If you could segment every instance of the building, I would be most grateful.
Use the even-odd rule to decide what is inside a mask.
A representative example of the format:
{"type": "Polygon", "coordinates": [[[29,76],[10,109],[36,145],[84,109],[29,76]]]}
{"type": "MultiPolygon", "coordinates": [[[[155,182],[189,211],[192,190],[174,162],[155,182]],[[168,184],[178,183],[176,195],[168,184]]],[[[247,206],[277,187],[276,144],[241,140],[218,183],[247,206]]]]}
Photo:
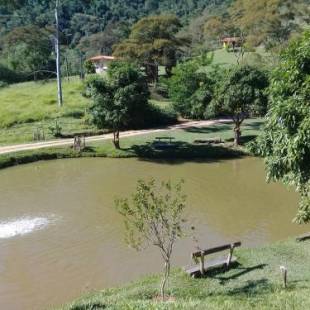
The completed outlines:
{"type": "Polygon", "coordinates": [[[108,67],[108,66],[111,62],[115,60],[115,57],[111,56],[100,55],[93,57],[88,60],[90,61],[95,65],[96,73],[100,74],[106,71],[108,67]]]}
{"type": "Polygon", "coordinates": [[[242,43],[242,41],[240,37],[226,37],[221,40],[223,44],[223,48],[227,50],[231,48],[234,50],[236,47],[240,47],[242,43]]]}

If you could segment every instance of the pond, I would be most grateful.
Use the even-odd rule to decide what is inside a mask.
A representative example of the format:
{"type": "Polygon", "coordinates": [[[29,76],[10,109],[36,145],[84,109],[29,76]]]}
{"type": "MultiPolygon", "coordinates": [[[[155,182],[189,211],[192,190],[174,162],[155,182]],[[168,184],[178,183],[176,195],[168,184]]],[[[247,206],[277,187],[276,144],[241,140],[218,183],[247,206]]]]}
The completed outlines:
{"type": "MultiPolygon", "coordinates": [[[[305,228],[291,223],[297,207],[298,195],[280,184],[266,184],[263,162],[255,157],[234,160],[202,162],[162,161],[155,162],[132,159],[83,159],[42,162],[0,171],[0,309],[40,309],[65,303],[89,291],[122,284],[146,274],[161,271],[161,261],[157,250],[151,249],[138,253],[126,246],[123,240],[123,221],[114,209],[114,198],[130,195],[134,191],[137,179],[153,177],[160,180],[173,180],[186,179],[185,191],[188,196],[187,217],[190,223],[196,227],[195,235],[202,247],[218,245],[225,242],[242,241],[244,246],[255,246],[287,238],[304,232],[305,228]]],[[[181,266],[190,264],[190,253],[195,245],[192,238],[179,241],[175,249],[174,265],[181,266]]]]}

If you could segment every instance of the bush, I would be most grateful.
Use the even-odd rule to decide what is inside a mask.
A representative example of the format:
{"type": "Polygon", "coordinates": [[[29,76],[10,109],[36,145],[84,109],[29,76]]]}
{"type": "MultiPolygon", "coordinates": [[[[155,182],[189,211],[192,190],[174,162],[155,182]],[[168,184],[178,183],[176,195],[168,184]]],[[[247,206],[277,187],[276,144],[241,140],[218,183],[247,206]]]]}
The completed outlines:
{"type": "Polygon", "coordinates": [[[11,84],[25,81],[30,78],[28,76],[27,78],[24,74],[18,73],[10,69],[5,66],[0,64],[0,80],[2,83],[11,84]]]}
{"type": "Polygon", "coordinates": [[[162,126],[176,123],[177,121],[177,114],[173,108],[172,106],[167,107],[163,108],[157,106],[153,104],[149,104],[147,111],[145,115],[145,122],[144,127],[151,127],[162,126]]]}
{"type": "Polygon", "coordinates": [[[206,111],[213,98],[214,91],[216,83],[221,74],[221,70],[217,67],[211,67],[211,70],[207,70],[205,66],[209,64],[204,58],[200,59],[198,58],[178,64],[173,70],[173,75],[168,82],[168,86],[169,96],[173,102],[173,105],[176,111],[186,118],[198,119],[202,119],[206,118],[206,111]]]}
{"type": "Polygon", "coordinates": [[[94,63],[89,60],[88,60],[84,63],[84,67],[87,74],[92,74],[96,73],[96,69],[94,63]]]}

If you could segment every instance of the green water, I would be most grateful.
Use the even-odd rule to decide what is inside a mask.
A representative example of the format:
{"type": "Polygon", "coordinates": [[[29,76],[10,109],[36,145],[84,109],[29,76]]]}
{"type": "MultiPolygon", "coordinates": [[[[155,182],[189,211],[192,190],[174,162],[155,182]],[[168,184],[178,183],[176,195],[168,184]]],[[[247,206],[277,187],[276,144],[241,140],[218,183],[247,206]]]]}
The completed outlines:
{"type": "MultiPolygon", "coordinates": [[[[61,304],[77,297],[82,293],[127,282],[145,274],[161,271],[161,260],[156,250],[150,249],[138,254],[123,243],[123,227],[121,219],[114,209],[114,199],[118,196],[127,196],[134,190],[137,179],[153,177],[160,180],[170,179],[174,180],[185,179],[185,190],[188,196],[187,216],[190,224],[196,227],[195,235],[201,247],[211,246],[233,241],[242,241],[244,246],[256,246],[293,236],[305,231],[306,227],[299,227],[291,222],[296,210],[298,199],[297,195],[280,184],[266,184],[263,164],[260,159],[246,158],[246,159],[215,162],[151,162],[132,159],[89,159],[65,160],[32,164],[0,171],[0,309],[40,309],[61,304]]],[[[179,241],[175,249],[174,264],[178,266],[190,264],[190,253],[195,246],[191,238],[179,241]]]]}

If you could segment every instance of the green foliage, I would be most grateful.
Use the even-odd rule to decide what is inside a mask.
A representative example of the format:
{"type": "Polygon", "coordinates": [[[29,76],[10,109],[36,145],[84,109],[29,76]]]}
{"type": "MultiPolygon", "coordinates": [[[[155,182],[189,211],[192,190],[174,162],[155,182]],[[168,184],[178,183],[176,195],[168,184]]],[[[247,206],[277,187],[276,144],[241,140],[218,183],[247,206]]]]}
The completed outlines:
{"type": "Polygon", "coordinates": [[[239,145],[241,133],[240,127],[245,118],[251,116],[261,116],[265,114],[267,109],[267,94],[266,90],[268,86],[268,78],[266,74],[255,67],[245,66],[236,66],[227,70],[227,72],[222,81],[219,82],[216,91],[215,98],[212,103],[211,108],[216,114],[224,114],[230,116],[233,120],[235,124],[235,144],[239,145]]]}
{"type": "Polygon", "coordinates": [[[282,53],[279,67],[273,72],[270,90],[270,107],[267,117],[267,122],[262,135],[258,138],[258,144],[253,150],[265,157],[266,168],[269,180],[283,181],[288,184],[296,186],[301,196],[300,206],[295,220],[300,223],[305,223],[310,222],[310,103],[310,32],[308,31],[300,38],[291,43],[288,49],[282,53]]]}
{"type": "Polygon", "coordinates": [[[160,107],[157,105],[150,103],[144,116],[144,127],[150,128],[153,127],[175,124],[177,121],[177,115],[175,111],[171,105],[166,106],[164,107],[160,107]]]}
{"type": "Polygon", "coordinates": [[[151,80],[157,80],[158,76],[158,64],[165,66],[168,73],[170,73],[171,69],[176,63],[176,53],[183,44],[182,40],[178,39],[175,35],[181,29],[181,24],[177,16],[163,15],[161,16],[153,16],[144,18],[134,24],[128,39],[115,46],[114,53],[115,56],[135,60],[146,67],[146,72],[151,80]]]}
{"type": "Polygon", "coordinates": [[[94,124],[99,128],[108,128],[113,130],[114,136],[114,144],[119,149],[119,134],[120,130],[128,127],[137,128],[142,125],[144,117],[143,117],[147,107],[149,94],[146,81],[143,75],[138,68],[132,64],[124,62],[116,62],[108,71],[108,79],[97,76],[93,77],[87,81],[86,85],[94,101],[90,110],[93,117],[94,124]]]}
{"type": "Polygon", "coordinates": [[[13,70],[21,72],[30,72],[48,69],[52,47],[48,32],[36,26],[30,26],[20,27],[13,30],[1,40],[3,47],[2,55],[7,59],[9,65],[13,70]]]}
{"type": "Polygon", "coordinates": [[[205,55],[203,55],[192,60],[186,61],[177,65],[172,71],[173,75],[168,82],[169,97],[172,99],[175,110],[180,113],[184,117],[198,119],[202,119],[206,117],[207,108],[213,97],[215,83],[219,76],[221,71],[219,67],[214,67],[209,70],[205,69],[212,63],[212,57],[210,58],[205,55]]]}
{"type": "Polygon", "coordinates": [[[52,135],[53,136],[57,138],[57,137],[61,137],[62,135],[62,128],[58,120],[56,119],[54,124],[52,125],[48,128],[52,135]]]}
{"type": "Polygon", "coordinates": [[[95,66],[93,62],[89,60],[88,60],[84,63],[84,67],[87,74],[92,74],[96,73],[96,69],[95,66]]]}
{"type": "Polygon", "coordinates": [[[116,206],[119,213],[123,216],[126,229],[126,239],[127,243],[139,251],[144,245],[150,245],[158,247],[165,264],[165,273],[161,289],[161,295],[164,300],[165,294],[165,285],[170,273],[170,261],[174,245],[177,239],[183,236],[183,224],[185,221],[183,214],[186,204],[186,197],[182,192],[182,181],[174,186],[170,181],[162,182],[160,186],[157,186],[155,180],[153,179],[147,182],[142,180],[138,181],[136,192],[132,197],[132,203],[127,199],[120,199],[116,200],[116,206]]]}
{"type": "Polygon", "coordinates": [[[20,82],[27,79],[27,78],[24,74],[18,73],[1,64],[0,65],[0,81],[4,83],[10,84],[20,82]]]}

